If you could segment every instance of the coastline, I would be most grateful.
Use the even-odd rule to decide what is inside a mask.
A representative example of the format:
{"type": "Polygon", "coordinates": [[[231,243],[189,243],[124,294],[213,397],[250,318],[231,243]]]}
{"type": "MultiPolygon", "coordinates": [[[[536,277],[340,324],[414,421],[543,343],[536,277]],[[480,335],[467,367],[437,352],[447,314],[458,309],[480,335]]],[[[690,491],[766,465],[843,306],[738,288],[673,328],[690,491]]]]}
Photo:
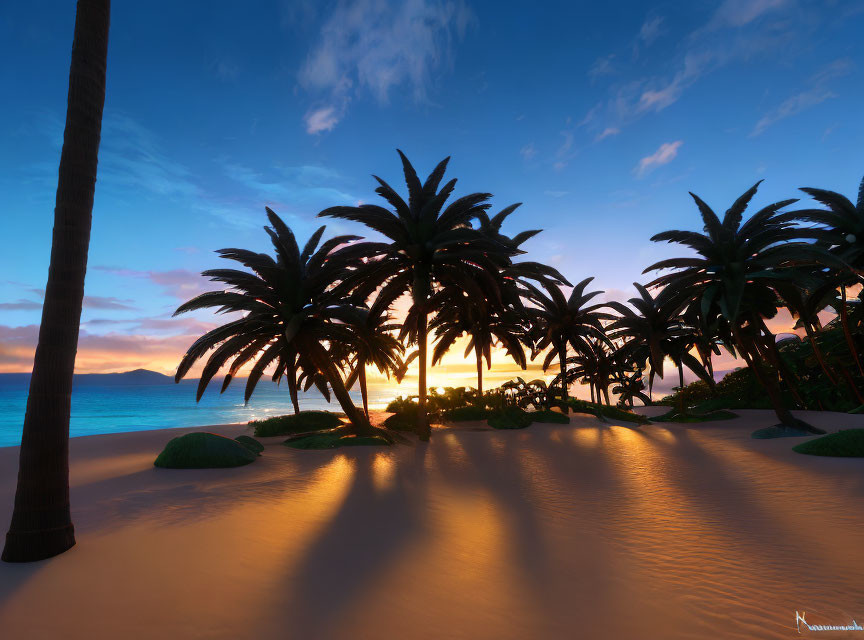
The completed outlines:
{"type": "MultiPolygon", "coordinates": [[[[571,414],[571,425],[536,424],[523,431],[495,431],[475,422],[437,429],[429,445],[300,452],[280,445],[284,437],[262,438],[266,451],[254,464],[234,469],[175,470],[154,468],[152,461],[177,428],[87,436],[71,440],[71,493],[78,545],[64,555],[32,565],[0,565],[0,626],[6,638],[311,638],[566,638],[577,630],[591,638],[792,637],[796,611],[806,610],[810,624],[845,624],[847,616],[864,618],[864,590],[855,562],[864,547],[864,515],[849,507],[864,494],[864,460],[808,457],[790,451],[797,439],[751,440],[750,430],[773,423],[768,411],[742,411],[739,419],[714,424],[633,426],[604,424],[585,414],[571,414]]],[[[0,521],[5,527],[11,512],[17,447],[0,449],[0,521]]],[[[808,420],[829,430],[864,426],[864,416],[809,413],[808,420]]],[[[232,437],[247,430],[244,424],[202,426],[181,431],[212,430],[232,437]]]]}

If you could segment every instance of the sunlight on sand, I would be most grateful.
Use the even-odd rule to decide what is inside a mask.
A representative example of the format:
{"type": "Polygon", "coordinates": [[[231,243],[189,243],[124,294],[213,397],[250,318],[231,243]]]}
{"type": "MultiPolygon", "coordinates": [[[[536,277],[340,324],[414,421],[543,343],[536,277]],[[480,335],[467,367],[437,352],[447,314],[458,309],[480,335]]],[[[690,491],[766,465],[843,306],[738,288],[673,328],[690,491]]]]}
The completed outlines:
{"type": "MultiPolygon", "coordinates": [[[[158,470],[147,464],[170,433],[160,432],[104,436],[73,444],[73,498],[80,545],[65,555],[34,566],[0,566],[0,635],[12,637],[63,637],[68,628],[87,638],[329,638],[349,640],[383,637],[501,639],[585,637],[595,639],[793,638],[796,608],[827,623],[863,619],[864,516],[852,506],[864,493],[861,462],[807,458],[790,452],[788,442],[750,440],[749,431],[765,422],[757,412],[720,426],[605,425],[588,416],[573,416],[571,425],[536,425],[522,432],[437,429],[431,444],[382,450],[293,451],[273,439],[257,463],[234,470],[158,470]]],[[[14,475],[0,465],[0,487],[10,499],[14,475]]]]}

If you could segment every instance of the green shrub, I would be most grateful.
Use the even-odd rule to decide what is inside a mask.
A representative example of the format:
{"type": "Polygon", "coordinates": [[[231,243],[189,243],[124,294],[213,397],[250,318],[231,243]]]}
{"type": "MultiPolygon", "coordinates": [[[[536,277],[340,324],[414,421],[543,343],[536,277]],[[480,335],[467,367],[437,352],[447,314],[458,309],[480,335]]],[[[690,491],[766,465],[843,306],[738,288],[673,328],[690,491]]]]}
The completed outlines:
{"type": "Polygon", "coordinates": [[[264,451],[264,446],[259,442],[253,438],[247,435],[238,435],[234,440],[238,442],[254,453],[259,454],[264,451]]]}
{"type": "Polygon", "coordinates": [[[416,404],[413,408],[388,416],[383,422],[383,426],[388,429],[396,431],[414,431],[417,423],[417,414],[418,410],[416,404]]]}
{"type": "Polygon", "coordinates": [[[186,468],[228,468],[246,465],[256,460],[257,454],[252,452],[244,445],[227,437],[207,432],[195,432],[174,438],[168,442],[163,451],[159,454],[154,463],[157,467],[181,469],[186,468]]]}
{"type": "Polygon", "coordinates": [[[443,416],[444,420],[450,422],[458,422],[484,420],[488,418],[492,412],[484,407],[473,405],[469,405],[451,409],[444,411],[443,416]]]}
{"type": "Polygon", "coordinates": [[[541,423],[564,424],[569,424],[570,421],[568,417],[561,412],[549,410],[541,410],[530,413],[533,422],[541,423]]]}
{"type": "Polygon", "coordinates": [[[770,427],[762,428],[751,433],[751,438],[756,439],[771,439],[785,437],[801,437],[812,436],[813,434],[803,430],[778,426],[774,426],[770,427]]]}
{"type": "Polygon", "coordinates": [[[343,436],[338,433],[319,433],[291,438],[283,442],[283,445],[298,449],[336,449],[339,445],[339,441],[343,436]]]}
{"type": "Polygon", "coordinates": [[[374,435],[370,436],[342,436],[337,442],[337,446],[389,446],[390,444],[386,438],[378,435],[374,435]]]}
{"type": "Polygon", "coordinates": [[[602,419],[609,419],[615,421],[622,421],[631,422],[639,424],[649,424],[650,420],[644,416],[636,413],[615,407],[586,401],[574,398],[570,398],[569,403],[570,408],[575,411],[590,414],[602,419]]]}
{"type": "Polygon", "coordinates": [[[494,413],[487,421],[488,425],[496,429],[522,429],[532,425],[532,419],[531,414],[520,409],[512,408],[508,408],[494,413]]]}
{"type": "Polygon", "coordinates": [[[278,416],[261,420],[252,421],[248,424],[254,427],[254,436],[259,437],[279,436],[331,429],[343,424],[337,414],[325,411],[302,411],[298,414],[278,416]]]}
{"type": "Polygon", "coordinates": [[[405,397],[399,396],[386,405],[385,411],[391,413],[401,413],[409,411],[416,411],[418,405],[414,397],[405,397]]]}
{"type": "Polygon", "coordinates": [[[811,455],[837,457],[864,457],[864,429],[847,429],[823,436],[797,445],[792,449],[799,453],[811,455]]]}

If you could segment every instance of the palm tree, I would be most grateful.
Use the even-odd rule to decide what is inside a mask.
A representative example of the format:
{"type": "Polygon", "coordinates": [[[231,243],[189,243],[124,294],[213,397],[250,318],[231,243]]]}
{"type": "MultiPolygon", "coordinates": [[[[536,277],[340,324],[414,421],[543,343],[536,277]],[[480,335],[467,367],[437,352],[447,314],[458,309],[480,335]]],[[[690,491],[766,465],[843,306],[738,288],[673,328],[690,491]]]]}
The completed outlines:
{"type": "Polygon", "coordinates": [[[353,333],[352,341],[348,347],[352,354],[353,363],[346,385],[349,389],[359,380],[363,409],[368,421],[369,417],[366,366],[371,364],[388,377],[393,373],[399,382],[407,368],[406,364],[417,355],[415,350],[406,362],[401,358],[406,349],[393,333],[400,327],[394,322],[386,307],[376,301],[369,307],[358,305],[354,319],[348,323],[353,333]]]}
{"type": "MultiPolygon", "coordinates": [[[[828,237],[825,244],[828,248],[828,253],[842,260],[845,264],[841,271],[847,275],[839,283],[841,294],[841,301],[838,309],[846,341],[860,374],[864,376],[864,371],[849,327],[847,301],[847,287],[853,283],[862,284],[861,274],[864,269],[864,178],[859,186],[857,204],[853,204],[848,198],[836,192],[813,188],[799,189],[828,208],[824,210],[816,209],[801,210],[795,213],[799,219],[823,225],[828,230],[828,237]]],[[[836,265],[832,262],[829,267],[836,265]]]]}
{"type": "Polygon", "coordinates": [[[183,304],[175,311],[175,315],[206,308],[214,308],[220,313],[243,313],[242,317],[207,332],[191,346],[178,366],[175,378],[178,383],[197,361],[213,350],[202,370],[197,391],[199,401],[213,376],[232,359],[222,390],[242,366],[254,362],[247,379],[244,399],[249,400],[258,382],[268,367],[275,366],[274,380],[299,366],[329,400],[328,384],[356,432],[369,432],[371,428],[365,415],[354,406],[340,373],[339,366],[355,336],[347,323],[356,317],[358,307],[330,293],[349,264],[342,259],[334,259],[334,248],[359,239],[356,235],[334,237],[317,248],[326,227],[318,228],[301,252],[292,232],[274,212],[266,208],[271,227],[265,227],[274,247],[276,256],[239,249],[223,249],[216,252],[223,258],[238,262],[249,270],[219,269],[202,272],[204,276],[227,285],[229,289],[204,293],[183,304]]]}
{"type": "Polygon", "coordinates": [[[62,553],[75,544],[74,529],[70,516],[68,446],[71,395],[89,244],[104,100],[110,13],[110,0],[78,0],[70,69],[67,113],[56,197],[54,232],[48,278],[25,415],[19,458],[19,473],[13,513],[2,556],[6,562],[25,562],[45,559],[62,553]]]}
{"type": "Polygon", "coordinates": [[[482,398],[483,390],[483,359],[486,359],[487,367],[491,370],[491,350],[497,341],[506,349],[506,353],[524,370],[528,364],[522,344],[528,339],[524,319],[517,310],[503,306],[482,297],[472,297],[466,292],[456,289],[449,289],[438,292],[439,299],[432,302],[439,310],[428,326],[434,333],[436,343],[432,358],[432,366],[436,365],[457,339],[466,333],[469,337],[464,357],[474,351],[477,370],[477,392],[482,398]]]}
{"type": "Polygon", "coordinates": [[[365,264],[346,277],[342,289],[366,298],[380,288],[378,295],[387,306],[404,294],[411,294],[412,306],[399,337],[418,345],[419,356],[418,433],[423,440],[428,440],[431,432],[426,415],[427,386],[426,381],[428,319],[433,310],[429,300],[436,290],[455,287],[476,295],[495,295],[498,290],[498,273],[515,251],[471,228],[471,224],[488,206],[489,193],[475,193],[459,198],[444,206],[455,187],[456,179],[451,180],[439,189],[449,158],[441,161],[422,184],[405,154],[399,151],[409,196],[407,202],[386,182],[374,175],[379,186],[375,191],[388,202],[392,210],[377,205],[341,206],[326,209],[318,215],[356,221],[382,234],[387,242],[364,242],[341,250],[346,257],[363,259],[365,264]]]}
{"type": "Polygon", "coordinates": [[[594,349],[589,340],[593,338],[602,341],[608,341],[601,321],[613,319],[611,315],[598,311],[606,305],[600,304],[585,306],[590,300],[603,292],[597,291],[585,293],[586,286],[594,279],[590,277],[576,284],[569,297],[565,297],[562,291],[556,284],[549,282],[541,283],[546,293],[529,283],[524,283],[531,305],[525,308],[531,322],[535,356],[544,350],[549,349],[543,364],[544,371],[548,369],[554,359],[558,358],[560,370],[561,399],[565,407],[568,400],[567,351],[569,345],[577,352],[590,352],[594,349]]]}
{"type": "Polygon", "coordinates": [[[820,254],[819,248],[798,239],[821,239],[822,235],[815,229],[800,229],[793,226],[794,214],[780,213],[782,209],[796,200],[786,200],[768,205],[742,223],[743,213],[758,188],[759,182],[735,201],[721,220],[697,195],[691,194],[701,213],[705,233],[678,230],[662,232],[652,237],[652,241],[663,241],[684,245],[695,252],[695,256],[663,260],[647,268],[645,272],[669,268],[676,271],[658,277],[647,286],[668,287],[670,304],[680,311],[693,304],[699,309],[703,324],[721,322],[728,326],[732,342],[765,388],[782,426],[802,428],[815,433],[822,431],[792,416],[782,400],[776,374],[762,365],[765,360],[782,374],[783,364],[777,351],[774,337],[764,322],[776,314],[779,302],[777,288],[794,277],[796,267],[820,254]]]}

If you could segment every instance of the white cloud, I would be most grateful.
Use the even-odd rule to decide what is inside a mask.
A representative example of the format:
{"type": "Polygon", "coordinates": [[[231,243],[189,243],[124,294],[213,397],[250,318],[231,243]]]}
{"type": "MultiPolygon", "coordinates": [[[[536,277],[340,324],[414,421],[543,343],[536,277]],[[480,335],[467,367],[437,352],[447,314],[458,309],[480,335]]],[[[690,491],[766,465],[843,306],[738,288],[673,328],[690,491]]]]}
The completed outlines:
{"type": "Polygon", "coordinates": [[[836,98],[836,94],[825,86],[830,80],[846,75],[851,72],[854,66],[850,60],[844,58],[836,60],[823,68],[811,77],[809,81],[810,87],[788,98],[763,116],[756,124],[749,137],[755,137],[760,135],[769,127],[784,119],[798,114],[829,99],[836,98]]]}
{"type": "Polygon", "coordinates": [[[589,70],[588,75],[592,78],[597,78],[599,77],[613,74],[615,71],[612,61],[616,54],[610,54],[610,55],[603,57],[597,59],[589,70]]]}
{"type": "Polygon", "coordinates": [[[527,144],[520,149],[520,153],[525,161],[529,161],[535,158],[537,154],[537,150],[533,142],[527,144]]]}
{"type": "Polygon", "coordinates": [[[663,18],[659,16],[655,16],[646,20],[643,24],[638,35],[638,40],[647,45],[651,45],[662,33],[663,18]]]}
{"type": "Polygon", "coordinates": [[[555,198],[560,198],[569,195],[570,191],[558,190],[544,190],[544,195],[555,198]]]}
{"type": "Polygon", "coordinates": [[[765,14],[788,5],[789,0],[725,0],[718,8],[708,26],[709,28],[732,27],[742,27],[752,22],[765,14]]]}
{"type": "Polygon", "coordinates": [[[335,107],[329,106],[312,110],[304,116],[306,131],[309,134],[317,134],[323,132],[330,131],[334,128],[341,118],[335,107]]]}
{"type": "Polygon", "coordinates": [[[677,155],[679,149],[684,142],[679,140],[668,143],[664,143],[652,154],[641,159],[633,171],[639,179],[643,177],[658,167],[670,163],[677,155]]]}
{"type": "Polygon", "coordinates": [[[342,117],[351,97],[367,90],[380,104],[386,104],[394,87],[409,86],[415,102],[425,102],[434,72],[449,65],[453,41],[462,38],[473,15],[462,0],[442,2],[431,0],[340,0],[320,30],[320,37],[299,71],[299,82],[307,91],[327,95],[330,105],[310,112],[305,118],[307,131],[314,133],[332,130],[342,117]]]}
{"type": "Polygon", "coordinates": [[[596,136],[595,141],[600,141],[608,137],[611,137],[620,134],[620,129],[613,127],[608,127],[601,132],[601,133],[596,136]]]}

